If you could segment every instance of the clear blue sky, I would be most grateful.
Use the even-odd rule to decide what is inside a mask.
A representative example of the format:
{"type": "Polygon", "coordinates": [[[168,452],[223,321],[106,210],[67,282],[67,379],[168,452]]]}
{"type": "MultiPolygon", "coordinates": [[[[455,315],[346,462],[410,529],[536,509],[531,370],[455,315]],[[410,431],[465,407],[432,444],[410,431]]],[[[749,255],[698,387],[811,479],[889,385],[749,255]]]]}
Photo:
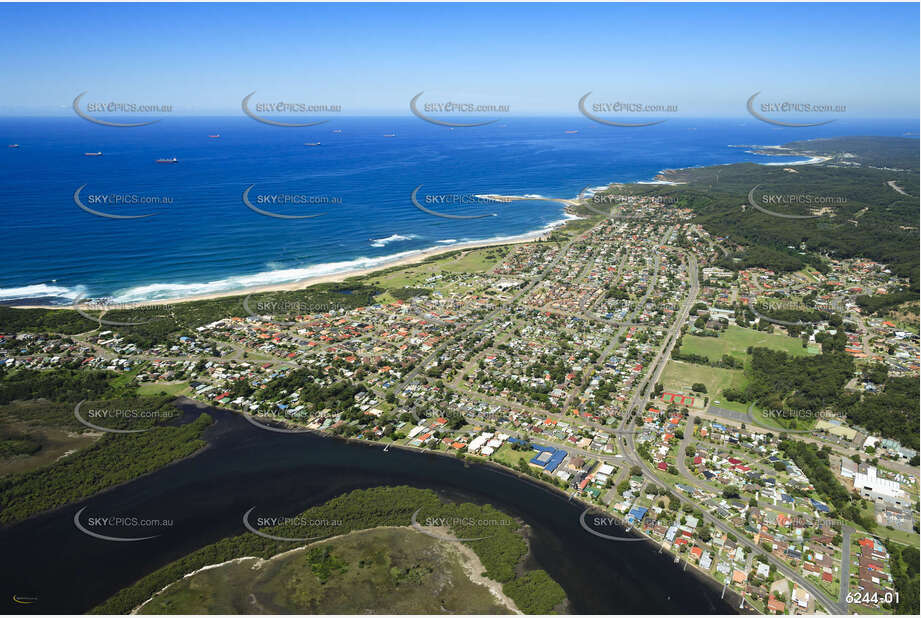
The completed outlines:
{"type": "Polygon", "coordinates": [[[600,99],[678,105],[683,113],[696,116],[742,116],[746,98],[760,89],[768,99],[844,104],[854,116],[917,117],[919,106],[919,4],[348,4],[0,5],[0,28],[4,50],[0,59],[0,115],[71,113],[69,105],[78,92],[89,91],[87,99],[172,104],[176,113],[240,113],[240,99],[255,89],[261,99],[340,104],[344,114],[386,113],[405,114],[410,97],[422,90],[447,100],[510,104],[514,113],[576,114],[576,101],[591,89],[600,99]]]}

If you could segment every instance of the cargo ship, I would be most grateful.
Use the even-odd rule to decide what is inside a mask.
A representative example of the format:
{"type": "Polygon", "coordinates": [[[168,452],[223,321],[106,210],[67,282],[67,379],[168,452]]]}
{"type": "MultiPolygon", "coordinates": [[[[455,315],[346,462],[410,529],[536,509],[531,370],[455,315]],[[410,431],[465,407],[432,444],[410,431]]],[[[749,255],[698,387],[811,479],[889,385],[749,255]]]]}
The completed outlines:
{"type": "Polygon", "coordinates": [[[306,146],[319,146],[322,144],[319,142],[308,142],[303,144],[306,146]]]}
{"type": "Polygon", "coordinates": [[[102,156],[103,153],[101,152],[86,152],[85,151],[84,156],[102,156]]]}
{"type": "Polygon", "coordinates": [[[568,134],[575,134],[579,132],[578,130],[566,130],[565,133],[568,134]]]}
{"type": "Polygon", "coordinates": [[[8,147],[11,148],[19,148],[19,144],[9,144],[8,147]]]}
{"type": "Polygon", "coordinates": [[[220,138],[222,136],[219,134],[211,134],[207,137],[214,139],[220,138]]]}
{"type": "Polygon", "coordinates": [[[157,158],[156,163],[174,163],[178,162],[176,157],[171,157],[173,158],[164,158],[158,159],[157,158]]]}

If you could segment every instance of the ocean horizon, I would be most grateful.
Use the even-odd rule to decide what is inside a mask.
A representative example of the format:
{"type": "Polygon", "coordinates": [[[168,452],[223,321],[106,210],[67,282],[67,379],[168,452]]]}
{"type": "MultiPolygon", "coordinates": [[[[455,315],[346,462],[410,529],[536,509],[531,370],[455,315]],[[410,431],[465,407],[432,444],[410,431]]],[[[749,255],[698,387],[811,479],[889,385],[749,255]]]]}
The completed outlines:
{"type": "Polygon", "coordinates": [[[0,184],[5,222],[3,253],[6,267],[0,277],[0,303],[62,305],[84,297],[126,302],[154,301],[237,291],[382,266],[435,248],[487,241],[499,243],[543,233],[568,219],[562,204],[540,198],[572,199],[585,189],[615,183],[652,182],[660,170],[746,162],[765,164],[803,164],[804,158],[755,155],[749,146],[776,145],[798,140],[851,135],[917,135],[917,120],[852,119],[810,128],[777,127],[752,119],[677,119],[645,128],[606,127],[582,117],[512,117],[483,127],[450,129],[409,117],[357,116],[336,118],[318,126],[293,128],[268,126],[240,116],[177,116],[143,127],[122,128],[99,126],[77,117],[0,117],[3,140],[0,184]],[[430,215],[412,204],[414,190],[420,202],[452,214],[480,218],[452,219],[430,215]],[[474,197],[481,194],[528,195],[528,201],[492,204],[474,197]],[[290,217],[310,215],[299,219],[268,216],[254,210],[290,217]]]}

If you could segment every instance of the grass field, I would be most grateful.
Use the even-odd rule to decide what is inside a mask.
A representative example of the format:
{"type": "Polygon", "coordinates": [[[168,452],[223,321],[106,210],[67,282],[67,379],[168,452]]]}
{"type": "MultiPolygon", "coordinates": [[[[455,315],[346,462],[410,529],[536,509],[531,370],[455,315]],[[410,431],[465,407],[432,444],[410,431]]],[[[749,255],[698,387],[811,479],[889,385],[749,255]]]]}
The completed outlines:
{"type": "Polygon", "coordinates": [[[169,395],[177,396],[185,391],[188,386],[188,382],[181,382],[172,384],[162,383],[155,383],[145,382],[138,385],[138,394],[141,396],[154,396],[164,392],[169,395]]]}
{"type": "Polygon", "coordinates": [[[703,337],[688,335],[682,339],[681,354],[695,354],[705,356],[713,362],[717,361],[727,354],[746,363],[748,359],[746,351],[749,346],[756,347],[764,347],[776,350],[780,350],[795,356],[804,356],[814,352],[802,347],[802,340],[781,334],[771,334],[740,327],[732,323],[719,337],[703,337]]]}
{"type": "Polygon", "coordinates": [[[661,378],[665,391],[670,392],[678,391],[685,392],[690,392],[692,383],[703,383],[707,388],[707,396],[712,404],[713,399],[721,400],[723,390],[727,388],[741,389],[746,385],[747,381],[742,370],[735,370],[716,368],[679,361],[669,360],[661,378]]]}
{"type": "Polygon", "coordinates": [[[0,458],[0,476],[17,473],[25,472],[50,465],[66,454],[75,452],[92,444],[98,439],[98,435],[85,434],[60,428],[36,425],[7,419],[0,422],[0,436],[7,432],[27,435],[41,444],[41,449],[30,455],[22,455],[6,458],[0,458]]]}
{"type": "Polygon", "coordinates": [[[394,271],[359,279],[365,284],[388,288],[417,287],[427,279],[444,271],[454,273],[469,273],[486,272],[501,260],[511,250],[506,247],[485,247],[464,251],[460,251],[456,254],[441,257],[430,262],[410,265],[394,271]]]}
{"type": "Polygon", "coordinates": [[[462,553],[460,544],[443,541],[406,528],[377,528],[330,539],[262,561],[251,558],[204,571],[178,581],[154,597],[140,612],[144,614],[358,614],[376,613],[397,614],[483,614],[512,613],[495,599],[487,588],[472,581],[467,570],[473,571],[475,563],[462,553]]]}
{"type": "Polygon", "coordinates": [[[518,468],[520,460],[524,459],[526,462],[533,458],[536,452],[532,450],[522,451],[513,450],[510,445],[505,444],[491,455],[490,459],[497,462],[502,463],[516,469],[518,468]]]}

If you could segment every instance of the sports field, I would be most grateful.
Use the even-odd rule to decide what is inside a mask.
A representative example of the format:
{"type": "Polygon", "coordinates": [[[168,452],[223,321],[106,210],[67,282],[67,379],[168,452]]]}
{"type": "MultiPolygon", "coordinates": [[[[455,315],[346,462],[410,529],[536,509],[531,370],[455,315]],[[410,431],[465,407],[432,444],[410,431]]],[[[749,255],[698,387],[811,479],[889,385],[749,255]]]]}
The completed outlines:
{"type": "MultiPolygon", "coordinates": [[[[661,382],[666,392],[689,394],[694,383],[703,383],[707,388],[707,396],[712,404],[713,399],[720,399],[724,388],[742,389],[746,384],[746,379],[742,370],[734,370],[710,367],[681,361],[669,360],[667,365],[662,375],[661,382]]],[[[700,396],[700,402],[702,403],[704,396],[700,396]]]]}
{"type": "Polygon", "coordinates": [[[749,346],[756,347],[763,347],[783,351],[794,356],[803,356],[813,353],[817,353],[818,349],[811,350],[803,347],[801,339],[790,337],[784,334],[776,334],[761,332],[731,324],[719,337],[703,337],[688,335],[682,339],[681,353],[703,355],[715,363],[726,354],[747,363],[747,356],[746,351],[749,346]]]}

